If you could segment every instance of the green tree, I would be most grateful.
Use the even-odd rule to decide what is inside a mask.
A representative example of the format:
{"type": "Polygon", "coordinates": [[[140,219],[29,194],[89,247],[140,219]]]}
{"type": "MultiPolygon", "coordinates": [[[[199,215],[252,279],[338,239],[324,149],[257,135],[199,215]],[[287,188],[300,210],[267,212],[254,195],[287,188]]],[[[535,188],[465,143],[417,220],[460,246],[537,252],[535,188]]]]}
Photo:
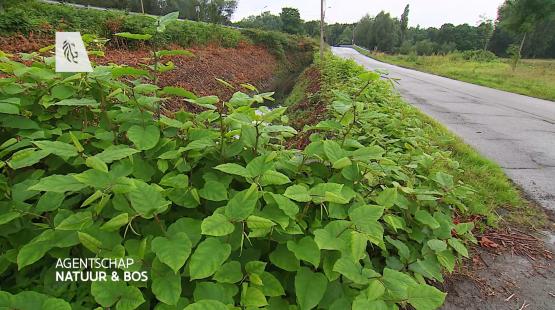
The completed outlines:
{"type": "Polygon", "coordinates": [[[338,39],[338,44],[351,44],[352,42],[353,27],[351,26],[346,26],[341,34],[338,39]]]}
{"type": "Polygon", "coordinates": [[[303,22],[300,16],[299,9],[294,8],[283,7],[280,16],[282,23],[282,30],[287,33],[294,34],[298,34],[302,33],[303,29],[303,22]]]}
{"type": "Polygon", "coordinates": [[[373,49],[371,37],[371,32],[373,27],[374,21],[369,15],[365,15],[358,23],[355,29],[355,44],[369,49],[373,49]]]}
{"type": "Polygon", "coordinates": [[[436,44],[430,40],[426,39],[418,42],[415,45],[415,50],[418,55],[432,55],[434,52],[436,48],[436,44]]]}
{"type": "Polygon", "coordinates": [[[254,28],[275,31],[280,31],[282,28],[282,22],[280,16],[271,14],[271,12],[267,11],[260,15],[254,16],[250,16],[241,20],[241,21],[237,22],[237,26],[244,28],[254,28]]]}
{"type": "Polygon", "coordinates": [[[400,24],[400,42],[401,44],[405,41],[408,28],[409,12],[410,9],[409,4],[407,4],[401,17],[400,24]]]}
{"type": "Polygon", "coordinates": [[[372,37],[375,46],[378,50],[382,51],[391,52],[397,46],[398,38],[398,21],[392,18],[389,13],[382,11],[374,19],[372,37]]]}
{"type": "Polygon", "coordinates": [[[315,37],[319,36],[320,28],[320,21],[315,20],[313,21],[309,21],[304,23],[303,27],[304,31],[305,34],[311,37],[315,37]]]}
{"type": "Polygon", "coordinates": [[[498,18],[500,22],[500,26],[522,36],[522,37],[518,51],[518,58],[522,58],[522,52],[527,35],[539,24],[555,14],[555,1],[551,0],[506,0],[502,6],[498,9],[498,18]]]}
{"type": "Polygon", "coordinates": [[[483,43],[483,49],[484,51],[488,49],[489,40],[490,41],[494,31],[494,25],[493,20],[490,19],[485,16],[481,16],[481,18],[478,25],[478,31],[483,43]]]}

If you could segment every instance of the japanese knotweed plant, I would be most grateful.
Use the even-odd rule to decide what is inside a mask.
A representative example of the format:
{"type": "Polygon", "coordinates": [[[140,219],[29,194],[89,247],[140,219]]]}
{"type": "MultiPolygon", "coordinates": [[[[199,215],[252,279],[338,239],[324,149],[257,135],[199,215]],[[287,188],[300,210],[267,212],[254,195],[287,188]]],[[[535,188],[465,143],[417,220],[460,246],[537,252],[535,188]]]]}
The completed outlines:
{"type": "Polygon", "coordinates": [[[160,50],[159,42],[159,37],[166,31],[166,27],[170,24],[178,21],[179,12],[173,12],[158,18],[154,22],[156,31],[154,35],[150,34],[141,34],[125,32],[123,33],[116,33],[115,35],[119,37],[134,41],[145,42],[149,42],[152,50],[153,63],[147,67],[153,72],[154,83],[157,85],[159,74],[167,72],[176,68],[172,61],[162,62],[164,57],[181,55],[190,56],[194,55],[190,52],[182,49],[174,50],[160,50]]]}
{"type": "Polygon", "coordinates": [[[442,279],[442,269],[452,271],[459,256],[468,256],[463,241],[472,240],[470,223],[453,224],[454,208],[463,208],[468,189],[444,173],[431,171],[434,161],[443,159],[441,154],[426,154],[421,147],[416,128],[403,128],[387,105],[366,101],[378,92],[388,90],[370,73],[352,79],[352,87],[338,91],[332,118],[316,126],[320,133],[312,136],[312,143],[304,150],[286,149],[284,141],[297,132],[286,124],[285,108],[253,107],[271,99],[272,93],[249,95],[237,91],[227,103],[213,96],[199,98],[184,89],[173,87],[160,88],[148,80],[148,72],[119,66],[96,66],[93,73],[55,74],[51,57],[24,64],[0,55],[0,69],[7,77],[0,78],[0,250],[0,307],[11,309],[92,309],[98,307],[120,309],[337,309],[397,309],[408,304],[419,310],[439,308],[446,296],[426,281],[442,279]],[[148,281],[56,282],[55,275],[57,258],[134,258],[130,271],[148,271],[148,281]],[[206,109],[197,115],[181,111],[169,117],[155,114],[166,96],[179,96],[206,109]]]}

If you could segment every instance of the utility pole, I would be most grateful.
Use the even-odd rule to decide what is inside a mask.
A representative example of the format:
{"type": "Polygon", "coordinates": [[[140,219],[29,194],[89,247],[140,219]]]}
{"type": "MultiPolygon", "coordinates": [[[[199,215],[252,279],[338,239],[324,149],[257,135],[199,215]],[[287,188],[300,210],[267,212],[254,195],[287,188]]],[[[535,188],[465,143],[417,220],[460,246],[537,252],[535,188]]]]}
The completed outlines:
{"type": "Polygon", "coordinates": [[[324,9],[325,1],[326,0],[321,0],[321,15],[320,34],[320,62],[323,63],[324,55],[324,31],[325,13],[324,9]]]}

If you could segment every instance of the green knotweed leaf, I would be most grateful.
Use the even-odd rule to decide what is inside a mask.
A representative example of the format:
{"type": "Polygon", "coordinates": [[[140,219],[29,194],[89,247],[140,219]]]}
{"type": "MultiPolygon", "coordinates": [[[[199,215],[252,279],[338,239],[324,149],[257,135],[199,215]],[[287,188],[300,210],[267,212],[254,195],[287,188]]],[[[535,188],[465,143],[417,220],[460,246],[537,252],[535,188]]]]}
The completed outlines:
{"type": "Polygon", "coordinates": [[[191,92],[184,89],[180,87],[167,86],[162,89],[161,93],[165,95],[182,97],[190,99],[197,99],[197,97],[191,92]]]}
{"type": "Polygon", "coordinates": [[[95,169],[99,171],[106,172],[107,174],[108,170],[108,167],[106,163],[99,158],[95,156],[90,156],[92,157],[88,157],[85,162],[88,167],[95,169]]]}
{"type": "Polygon", "coordinates": [[[127,133],[128,137],[131,140],[138,150],[150,150],[156,146],[160,138],[160,133],[159,128],[153,125],[149,125],[145,127],[135,125],[130,127],[127,133]]]}
{"type": "Polygon", "coordinates": [[[201,300],[199,301],[189,305],[182,310],[228,310],[228,307],[224,304],[218,301],[214,300],[201,300]]]}
{"type": "Polygon", "coordinates": [[[213,215],[205,218],[202,222],[201,228],[202,234],[207,235],[220,237],[218,236],[225,236],[231,234],[235,229],[234,225],[230,222],[226,216],[219,214],[213,214],[213,215]]]}
{"type": "Polygon", "coordinates": [[[295,292],[298,305],[301,310],[307,310],[315,308],[321,301],[327,289],[328,281],[326,277],[322,273],[312,272],[309,268],[302,267],[297,273],[295,277],[295,292]]]}
{"type": "Polygon", "coordinates": [[[145,302],[144,298],[140,290],[136,287],[132,286],[127,286],[126,282],[120,281],[115,282],[113,281],[99,281],[91,283],[91,293],[97,303],[104,307],[110,307],[116,304],[115,308],[119,310],[132,310],[137,308],[145,302]]]}
{"type": "Polygon", "coordinates": [[[13,220],[22,216],[22,213],[13,211],[2,214],[0,214],[0,225],[2,225],[10,222],[13,220]]]}
{"type": "Polygon", "coordinates": [[[192,245],[186,233],[181,232],[168,237],[157,237],[152,240],[151,248],[161,262],[167,265],[176,273],[178,273],[179,269],[183,266],[191,253],[192,245]]]}
{"type": "Polygon", "coordinates": [[[225,164],[219,165],[213,168],[229,174],[237,175],[245,177],[252,177],[248,172],[246,168],[237,164],[232,163],[229,163],[225,164]]]}
{"type": "Polygon", "coordinates": [[[251,215],[246,220],[248,228],[251,229],[255,230],[257,229],[268,230],[277,224],[268,219],[262,217],[251,215]]]}
{"type": "Polygon", "coordinates": [[[309,193],[311,197],[313,202],[318,203],[327,202],[325,201],[338,203],[340,204],[344,204],[348,203],[348,199],[344,198],[342,194],[343,184],[331,183],[321,183],[316,185],[309,190],[309,193]]]}
{"type": "Polygon", "coordinates": [[[84,98],[80,99],[76,99],[74,98],[72,99],[65,99],[54,103],[51,105],[60,106],[80,106],[97,107],[101,104],[96,101],[97,100],[84,98]]]}
{"type": "Polygon", "coordinates": [[[286,215],[293,219],[294,219],[299,212],[299,207],[292,201],[286,197],[282,195],[271,193],[272,198],[274,199],[277,204],[278,208],[282,210],[286,215]]]}
{"type": "Polygon", "coordinates": [[[436,239],[432,239],[427,241],[427,245],[428,245],[430,249],[436,252],[441,252],[447,249],[447,245],[445,241],[436,239]]]}
{"type": "Polygon", "coordinates": [[[387,188],[380,193],[376,199],[376,202],[380,205],[385,207],[386,208],[391,208],[395,203],[397,199],[397,189],[395,188],[387,188]]]}
{"type": "Polygon", "coordinates": [[[225,208],[225,215],[232,220],[236,221],[240,220],[244,220],[255,211],[256,205],[258,201],[258,192],[257,187],[254,183],[250,188],[237,193],[232,197],[228,203],[225,208]]]}
{"type": "Polygon", "coordinates": [[[175,272],[166,265],[161,263],[159,260],[155,259],[152,264],[150,275],[152,280],[152,291],[158,300],[169,305],[176,305],[178,302],[182,291],[181,284],[181,278],[180,274],[175,272]]]}
{"type": "Polygon", "coordinates": [[[410,258],[410,250],[406,245],[406,244],[399,240],[394,239],[389,236],[385,238],[387,242],[395,246],[402,261],[408,261],[410,258]]]}
{"type": "Polygon", "coordinates": [[[320,250],[312,237],[306,236],[299,240],[298,242],[290,241],[287,242],[287,248],[292,252],[293,252],[297,259],[305,261],[310,263],[316,268],[318,268],[320,261],[320,250]]]}
{"type": "Polygon", "coordinates": [[[169,235],[173,235],[182,232],[186,233],[193,246],[199,242],[201,238],[201,221],[196,219],[188,218],[183,217],[179,219],[168,227],[167,232],[169,235]]]}
{"type": "Polygon", "coordinates": [[[170,56],[189,56],[191,57],[195,55],[191,52],[186,50],[161,50],[156,52],[157,56],[161,58],[161,57],[170,56]]]}
{"type": "Polygon", "coordinates": [[[417,310],[432,310],[437,309],[443,304],[446,294],[440,291],[436,288],[432,286],[424,284],[419,284],[417,285],[412,285],[407,288],[408,302],[417,310]]]}
{"type": "Polygon", "coordinates": [[[71,157],[79,155],[76,147],[70,144],[58,141],[34,141],[33,143],[39,148],[43,150],[47,151],[52,154],[62,157],[71,157]]]}
{"type": "Polygon", "coordinates": [[[430,279],[439,281],[443,282],[443,279],[441,271],[441,267],[435,256],[430,255],[423,258],[425,259],[418,259],[413,263],[409,265],[409,270],[420,274],[425,277],[430,279]]]}
{"type": "Polygon", "coordinates": [[[207,238],[197,246],[196,251],[192,254],[189,265],[191,280],[207,278],[214,274],[228,258],[231,253],[231,247],[229,244],[225,244],[214,238],[207,238]]]}
{"type": "Polygon", "coordinates": [[[149,74],[147,70],[140,69],[129,67],[117,67],[119,68],[115,68],[111,69],[111,73],[113,78],[119,78],[125,76],[129,76],[140,77],[142,76],[147,77],[149,74]]]}
{"type": "Polygon", "coordinates": [[[293,185],[289,187],[288,187],[283,195],[289,199],[301,202],[307,202],[311,201],[311,197],[307,188],[301,185],[293,185]]]}
{"type": "Polygon", "coordinates": [[[273,185],[283,185],[291,182],[291,180],[285,175],[279,172],[273,170],[269,170],[264,173],[259,179],[260,185],[264,186],[273,185]]]}
{"type": "Polygon", "coordinates": [[[116,36],[133,40],[148,40],[152,38],[152,35],[148,34],[135,34],[127,32],[122,32],[124,33],[116,33],[115,36],[116,36]]]}
{"type": "Polygon", "coordinates": [[[388,310],[389,308],[387,304],[382,300],[377,300],[371,301],[364,299],[357,299],[353,302],[352,306],[352,310],[365,310],[369,309],[378,310],[388,310]]]}
{"type": "Polygon", "coordinates": [[[221,283],[235,283],[239,282],[243,278],[243,274],[241,270],[241,264],[236,261],[231,261],[222,265],[215,274],[213,279],[221,283]]]}
{"type": "Polygon", "coordinates": [[[377,222],[382,216],[384,211],[384,207],[380,206],[372,205],[364,205],[359,207],[349,209],[349,216],[353,222],[357,225],[363,226],[369,222],[377,222]]]}
{"type": "MultiPolygon", "coordinates": [[[[195,285],[195,288],[193,293],[193,297],[195,301],[206,300],[216,300],[221,302],[225,304],[235,304],[233,296],[235,293],[230,287],[219,283],[207,282],[200,282],[195,285]]],[[[232,288],[235,289],[235,287],[232,288]]]]}
{"type": "Polygon", "coordinates": [[[275,276],[268,272],[263,272],[260,276],[260,277],[262,281],[262,285],[261,289],[263,293],[265,296],[274,297],[286,295],[283,287],[281,283],[275,276]]]}
{"type": "Polygon", "coordinates": [[[137,211],[141,216],[148,219],[153,217],[156,214],[166,209],[170,203],[169,201],[165,200],[161,192],[151,185],[147,184],[143,182],[135,182],[136,187],[129,195],[130,202],[133,209],[137,211]]]}
{"type": "Polygon", "coordinates": [[[119,229],[121,227],[125,225],[129,222],[129,217],[127,213],[123,213],[114,217],[105,223],[100,227],[101,230],[108,231],[115,231],[119,229]]]}
{"type": "Polygon", "coordinates": [[[60,222],[56,227],[57,230],[82,230],[87,227],[91,226],[93,222],[92,215],[91,211],[83,211],[85,212],[80,212],[72,214],[60,222]]]}
{"type": "Polygon", "coordinates": [[[54,310],[70,310],[72,309],[70,304],[64,300],[59,298],[54,298],[47,295],[42,294],[32,291],[24,291],[14,295],[12,295],[6,292],[2,291],[0,294],[0,304],[3,308],[10,309],[31,309],[54,310]]]}
{"type": "Polygon", "coordinates": [[[117,161],[137,153],[141,151],[129,147],[124,145],[118,145],[116,146],[111,146],[106,149],[102,152],[94,156],[107,164],[114,162],[112,161],[117,161]]]}
{"type": "Polygon", "coordinates": [[[433,217],[430,213],[424,210],[418,210],[415,214],[415,218],[421,223],[426,225],[433,229],[436,229],[440,227],[440,224],[433,217]]]}
{"type": "Polygon", "coordinates": [[[448,244],[460,254],[468,258],[469,256],[468,251],[464,245],[460,240],[453,238],[452,238],[448,240],[448,244]]]}
{"type": "Polygon", "coordinates": [[[455,257],[451,251],[449,250],[444,250],[444,251],[437,253],[436,253],[439,263],[449,271],[450,273],[454,271],[455,263],[455,257]]]}
{"type": "Polygon", "coordinates": [[[246,168],[250,176],[255,177],[263,175],[266,171],[271,170],[275,164],[271,161],[269,161],[267,156],[259,156],[250,161],[247,165],[246,168]]]}
{"type": "Polygon", "coordinates": [[[266,298],[261,290],[255,287],[249,286],[244,289],[241,299],[241,303],[244,307],[251,308],[249,307],[259,308],[268,305],[267,299],[266,298]]]}
{"type": "Polygon", "coordinates": [[[454,185],[454,183],[453,176],[445,173],[443,172],[438,172],[431,178],[445,189],[451,189],[454,185]]]}
{"type": "Polygon", "coordinates": [[[222,183],[218,181],[212,180],[208,180],[205,184],[203,188],[199,190],[199,196],[207,200],[214,201],[224,201],[228,199],[227,187],[222,183]]]}
{"type": "Polygon", "coordinates": [[[323,149],[325,154],[327,158],[330,163],[334,163],[343,158],[347,155],[347,152],[341,148],[343,147],[336,142],[331,140],[326,140],[323,145],[323,149]]]}
{"type": "Polygon", "coordinates": [[[40,259],[53,247],[53,243],[48,239],[43,241],[37,241],[25,244],[19,251],[17,256],[17,260],[18,270],[20,270],[29,265],[34,263],[40,259]]]}
{"type": "Polygon", "coordinates": [[[408,299],[408,287],[411,286],[417,285],[417,282],[413,278],[406,274],[398,271],[387,268],[385,268],[383,272],[383,282],[385,287],[393,299],[402,300],[408,299]]]}
{"type": "Polygon", "coordinates": [[[296,272],[300,268],[300,264],[299,259],[297,259],[294,253],[287,249],[286,245],[278,245],[274,251],[269,255],[270,262],[276,266],[284,270],[291,272],[296,272]]]}
{"type": "Polygon", "coordinates": [[[193,150],[203,150],[210,147],[214,146],[215,144],[213,140],[205,138],[204,138],[202,139],[201,139],[193,141],[187,145],[184,149],[184,151],[193,150]]]}
{"type": "Polygon", "coordinates": [[[98,253],[102,247],[102,242],[95,238],[89,234],[81,232],[78,232],[78,237],[82,245],[89,250],[94,253],[98,253]]]}
{"type": "Polygon", "coordinates": [[[177,20],[179,16],[179,11],[175,11],[177,12],[172,12],[158,18],[157,23],[157,32],[164,32],[167,26],[168,25],[173,22],[177,20]]]}
{"type": "Polygon", "coordinates": [[[11,98],[7,99],[0,99],[0,113],[3,114],[11,114],[16,115],[20,114],[20,110],[19,107],[20,103],[20,99],[18,98],[11,98]]]}
{"type": "Polygon", "coordinates": [[[37,150],[33,148],[31,149],[25,149],[14,153],[10,159],[7,163],[10,167],[14,170],[31,166],[37,163],[42,159],[51,154],[50,152],[43,150],[37,150]]]}

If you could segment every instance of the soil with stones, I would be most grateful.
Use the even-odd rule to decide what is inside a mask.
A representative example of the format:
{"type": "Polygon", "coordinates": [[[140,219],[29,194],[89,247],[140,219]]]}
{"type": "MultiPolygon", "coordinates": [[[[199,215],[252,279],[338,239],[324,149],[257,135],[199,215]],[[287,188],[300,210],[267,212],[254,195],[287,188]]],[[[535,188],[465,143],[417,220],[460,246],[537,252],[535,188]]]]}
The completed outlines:
{"type": "Polygon", "coordinates": [[[555,309],[555,264],[553,260],[555,251],[555,236],[552,222],[551,231],[544,231],[534,234],[502,231],[487,233],[480,237],[480,247],[475,248],[472,261],[451,276],[447,277],[441,288],[448,293],[445,304],[442,309],[449,310],[475,309],[480,310],[515,309],[546,310],[555,309]]]}

